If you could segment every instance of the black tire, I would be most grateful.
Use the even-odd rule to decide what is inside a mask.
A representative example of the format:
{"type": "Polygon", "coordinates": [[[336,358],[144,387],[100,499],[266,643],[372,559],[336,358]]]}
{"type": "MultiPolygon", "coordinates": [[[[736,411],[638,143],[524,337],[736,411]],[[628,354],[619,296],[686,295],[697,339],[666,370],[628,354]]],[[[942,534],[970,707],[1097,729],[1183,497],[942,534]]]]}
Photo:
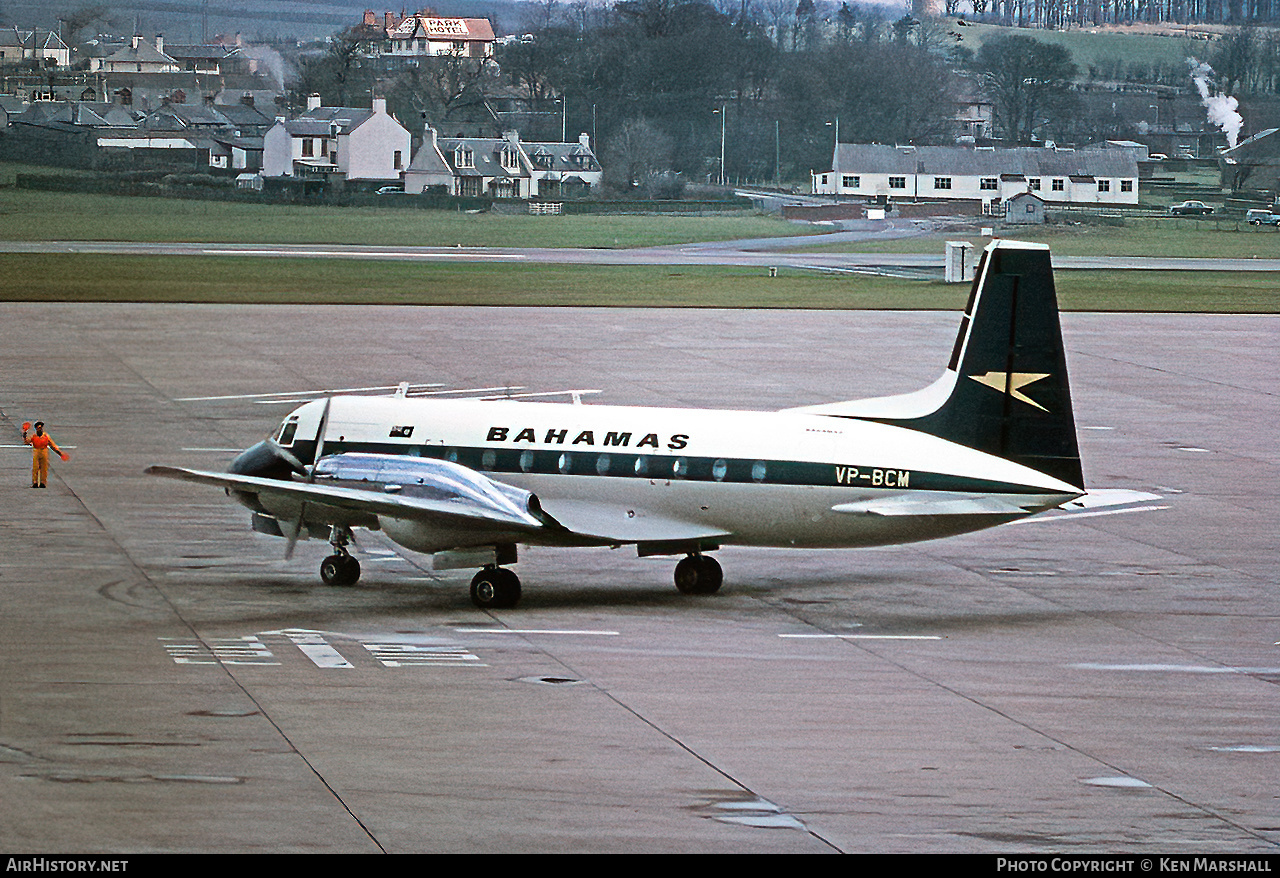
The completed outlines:
{"type": "Polygon", "coordinates": [[[716,559],[702,555],[689,555],[677,564],[674,577],[677,590],[683,594],[694,595],[709,595],[718,591],[723,581],[723,572],[716,559]]]}
{"type": "Polygon", "coordinates": [[[325,585],[344,587],[353,585],[358,581],[361,572],[359,562],[349,555],[333,554],[323,560],[320,567],[320,576],[325,585]]]}
{"type": "Polygon", "coordinates": [[[519,578],[514,572],[504,568],[492,567],[481,570],[472,580],[470,590],[472,603],[477,607],[484,610],[513,608],[521,598],[521,588],[519,578]]]}

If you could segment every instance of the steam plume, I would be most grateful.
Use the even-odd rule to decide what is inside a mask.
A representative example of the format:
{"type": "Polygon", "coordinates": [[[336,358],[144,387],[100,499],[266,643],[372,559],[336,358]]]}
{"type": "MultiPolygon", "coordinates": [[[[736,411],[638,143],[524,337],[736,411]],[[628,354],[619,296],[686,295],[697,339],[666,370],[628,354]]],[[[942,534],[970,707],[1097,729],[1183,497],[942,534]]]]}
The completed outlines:
{"type": "Polygon", "coordinates": [[[1199,62],[1190,57],[1191,75],[1200,94],[1202,104],[1206,109],[1208,119],[1222,130],[1226,136],[1230,148],[1234,148],[1237,144],[1244,121],[1238,111],[1238,101],[1233,97],[1219,93],[1211,93],[1210,80],[1216,74],[1207,63],[1199,62]]]}

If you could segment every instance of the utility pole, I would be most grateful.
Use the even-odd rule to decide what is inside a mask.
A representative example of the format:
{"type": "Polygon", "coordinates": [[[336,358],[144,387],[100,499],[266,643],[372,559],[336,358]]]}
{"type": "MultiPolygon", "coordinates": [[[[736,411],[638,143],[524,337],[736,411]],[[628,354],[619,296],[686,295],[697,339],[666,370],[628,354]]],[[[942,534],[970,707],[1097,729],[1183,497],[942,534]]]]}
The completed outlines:
{"type": "Polygon", "coordinates": [[[774,178],[775,186],[780,186],[780,124],[779,120],[775,120],[775,173],[774,178]]]}
{"type": "Polygon", "coordinates": [[[719,183],[722,187],[726,185],[725,160],[726,126],[725,122],[726,116],[726,105],[722,104],[719,109],[713,110],[713,114],[719,114],[721,117],[721,135],[720,154],[719,183]]]}

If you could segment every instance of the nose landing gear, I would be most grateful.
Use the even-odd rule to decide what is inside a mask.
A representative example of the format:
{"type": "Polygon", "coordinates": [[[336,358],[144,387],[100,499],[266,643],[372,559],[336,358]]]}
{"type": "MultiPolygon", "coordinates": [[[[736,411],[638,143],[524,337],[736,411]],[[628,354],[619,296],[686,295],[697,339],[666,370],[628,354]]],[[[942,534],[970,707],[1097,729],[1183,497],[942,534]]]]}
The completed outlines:
{"type": "Polygon", "coordinates": [[[505,568],[494,566],[486,566],[472,580],[470,589],[472,603],[481,610],[513,608],[519,601],[521,594],[520,580],[514,572],[505,568]]]}
{"type": "Polygon", "coordinates": [[[358,581],[361,572],[359,562],[351,556],[347,548],[351,538],[350,529],[333,525],[329,542],[336,552],[325,558],[320,565],[320,576],[325,585],[338,586],[352,586],[358,581]]]}

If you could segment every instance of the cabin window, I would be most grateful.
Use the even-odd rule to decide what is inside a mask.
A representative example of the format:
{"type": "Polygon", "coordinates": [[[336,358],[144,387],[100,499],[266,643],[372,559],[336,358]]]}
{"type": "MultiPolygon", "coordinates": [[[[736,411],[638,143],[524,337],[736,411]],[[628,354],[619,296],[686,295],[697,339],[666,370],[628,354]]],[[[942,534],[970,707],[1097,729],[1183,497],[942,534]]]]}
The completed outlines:
{"type": "Polygon", "coordinates": [[[765,462],[761,461],[754,462],[752,469],[752,479],[756,482],[762,482],[765,480],[767,473],[767,468],[765,462]]]}
{"type": "Polygon", "coordinates": [[[610,456],[607,454],[602,454],[597,457],[596,464],[596,470],[599,475],[603,476],[608,474],[610,463],[610,456]]]}
{"type": "Polygon", "coordinates": [[[565,474],[570,473],[572,466],[572,456],[568,453],[562,453],[558,460],[558,469],[560,473],[565,474]]]}
{"type": "Polygon", "coordinates": [[[727,462],[723,459],[717,459],[713,464],[711,472],[712,476],[715,481],[722,481],[725,477],[727,473],[727,462]]]}
{"type": "Polygon", "coordinates": [[[687,477],[688,473],[688,462],[686,458],[680,457],[673,461],[672,470],[674,477],[681,478],[687,477]]]}
{"type": "Polygon", "coordinates": [[[642,476],[647,473],[647,461],[645,457],[637,457],[635,461],[634,468],[636,475],[642,476]]]}
{"type": "Polygon", "coordinates": [[[481,460],[481,467],[485,470],[493,470],[496,465],[496,452],[491,449],[483,452],[481,460]]]}
{"type": "Polygon", "coordinates": [[[519,465],[521,470],[526,473],[530,472],[533,468],[534,462],[534,456],[533,452],[529,450],[526,450],[521,453],[519,460],[519,465]]]}

